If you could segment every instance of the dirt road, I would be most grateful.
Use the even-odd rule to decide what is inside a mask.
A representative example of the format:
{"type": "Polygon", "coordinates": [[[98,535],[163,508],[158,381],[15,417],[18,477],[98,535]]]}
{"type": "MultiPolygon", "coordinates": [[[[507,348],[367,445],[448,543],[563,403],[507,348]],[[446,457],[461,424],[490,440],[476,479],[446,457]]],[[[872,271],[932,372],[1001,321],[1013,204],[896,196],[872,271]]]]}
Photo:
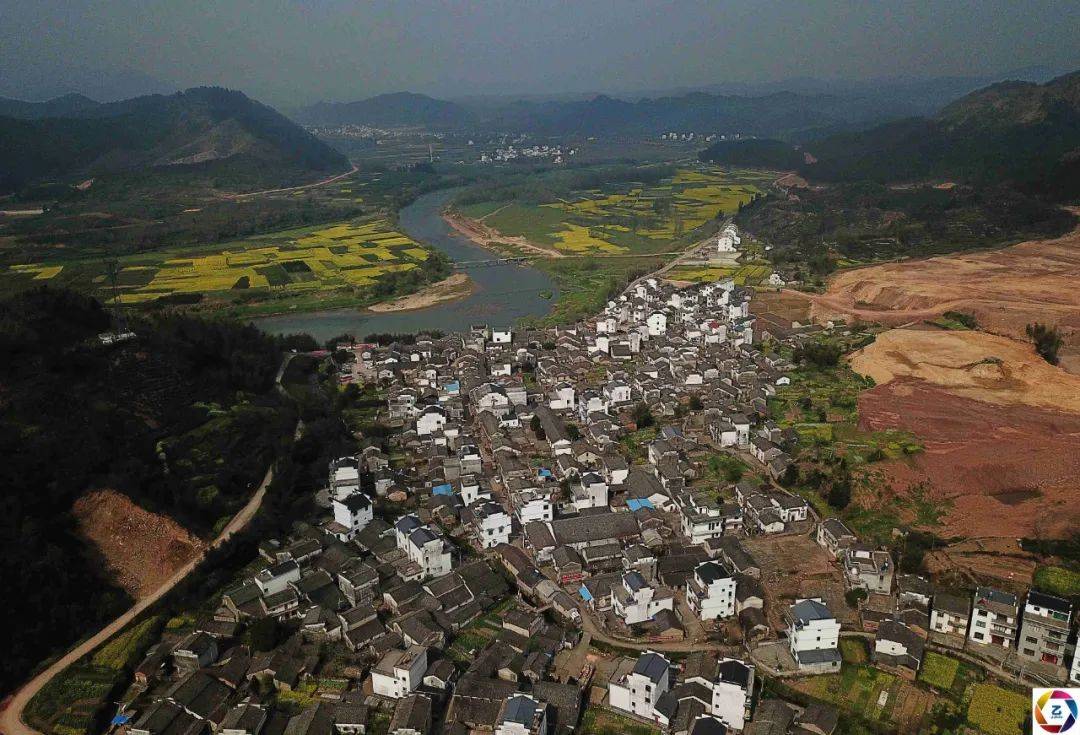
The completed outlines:
{"type": "MultiPolygon", "coordinates": [[[[173,576],[147,597],[138,601],[134,606],[39,673],[10,698],[6,706],[0,713],[0,734],[5,735],[43,735],[23,721],[22,715],[30,700],[57,675],[69,666],[88,654],[120,631],[142,613],[158,601],[195,569],[205,556],[204,552],[179,569],[173,576]]],[[[227,542],[233,535],[246,527],[261,507],[267,488],[274,478],[272,465],[249,501],[230,521],[209,546],[207,550],[216,548],[227,542]]],[[[280,381],[292,355],[284,360],[277,377],[278,386],[281,390],[280,381]]],[[[298,438],[303,430],[303,422],[299,420],[293,437],[298,438]]]]}
{"type": "Polygon", "coordinates": [[[607,645],[629,651],[653,651],[678,653],[683,652],[706,651],[713,651],[728,655],[737,655],[745,649],[741,646],[732,645],[703,641],[684,640],[667,642],[655,641],[640,641],[617,638],[611,636],[601,630],[592,616],[591,612],[584,604],[579,606],[583,631],[589,635],[592,642],[600,642],[607,645]]]}
{"type": "Polygon", "coordinates": [[[222,194],[222,198],[234,200],[250,198],[263,195],[299,191],[315,188],[336,182],[349,176],[357,172],[359,168],[353,163],[349,171],[329,177],[319,181],[297,186],[257,191],[253,192],[222,194]]]}

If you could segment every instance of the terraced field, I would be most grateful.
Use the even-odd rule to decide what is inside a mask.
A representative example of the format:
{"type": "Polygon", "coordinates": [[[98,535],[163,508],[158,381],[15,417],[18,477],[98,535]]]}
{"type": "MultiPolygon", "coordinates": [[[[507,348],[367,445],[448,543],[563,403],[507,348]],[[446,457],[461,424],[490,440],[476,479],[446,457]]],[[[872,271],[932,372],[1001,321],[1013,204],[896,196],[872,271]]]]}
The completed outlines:
{"type": "Polygon", "coordinates": [[[720,215],[731,214],[762,190],[756,185],[764,180],[751,174],[734,174],[706,167],[680,169],[675,175],[654,185],[624,183],[576,192],[574,196],[544,204],[520,202],[485,202],[457,207],[460,212],[509,237],[523,237],[537,244],[552,247],[568,255],[607,255],[656,253],[665,251],[672,242],[720,215]]]}
{"type": "MultiPolygon", "coordinates": [[[[292,229],[209,247],[174,248],[119,258],[117,281],[120,301],[129,304],[202,296],[253,301],[260,297],[289,298],[332,293],[357,295],[366,287],[374,286],[386,274],[416,269],[431,257],[430,251],[396,230],[385,218],[359,222],[347,222],[324,226],[292,229]]],[[[108,297],[110,288],[105,262],[95,259],[12,266],[0,274],[4,291],[43,283],[55,283],[108,297]]]]}

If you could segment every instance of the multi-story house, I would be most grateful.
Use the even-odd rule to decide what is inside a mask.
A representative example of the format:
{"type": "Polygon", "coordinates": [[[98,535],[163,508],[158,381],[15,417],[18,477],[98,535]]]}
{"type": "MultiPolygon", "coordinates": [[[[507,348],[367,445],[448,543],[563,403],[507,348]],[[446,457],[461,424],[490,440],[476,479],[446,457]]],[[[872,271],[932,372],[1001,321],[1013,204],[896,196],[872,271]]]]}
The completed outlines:
{"type": "Polygon", "coordinates": [[[886,551],[872,548],[863,544],[853,544],[844,555],[844,571],[849,587],[865,589],[870,593],[891,594],[894,573],[894,567],[890,554],[886,551]]]}
{"type": "Polygon", "coordinates": [[[338,539],[344,542],[349,541],[373,519],[373,506],[369,497],[361,492],[355,491],[332,498],[333,520],[345,531],[339,532],[338,539]]]}
{"type": "Polygon", "coordinates": [[[652,620],[660,610],[674,610],[674,597],[670,594],[657,595],[657,590],[652,587],[638,571],[631,571],[624,574],[620,584],[613,585],[611,589],[611,604],[613,612],[622,619],[626,625],[633,625],[652,620]]]}
{"type": "Polygon", "coordinates": [[[501,543],[509,543],[512,526],[511,519],[501,505],[493,502],[485,502],[472,508],[476,534],[482,548],[491,549],[501,543]]]}
{"type": "Polygon", "coordinates": [[[751,715],[753,697],[755,670],[753,666],[737,659],[723,657],[716,665],[713,676],[693,675],[684,680],[688,684],[699,684],[711,692],[711,700],[708,704],[707,712],[721,721],[730,729],[740,731],[744,728],[751,715]]]}
{"type": "Polygon", "coordinates": [[[1059,666],[1066,666],[1065,647],[1070,630],[1072,607],[1068,601],[1036,590],[1030,590],[1025,601],[1018,643],[1018,654],[1023,658],[1059,666]]]}
{"type": "Polygon", "coordinates": [[[839,670],[842,658],[838,648],[840,625],[820,598],[799,599],[788,609],[787,616],[790,650],[800,670],[816,673],[827,673],[839,670]]]}
{"type": "Polygon", "coordinates": [[[840,520],[836,518],[830,518],[823,521],[818,525],[816,537],[817,543],[826,549],[834,559],[839,558],[844,554],[846,550],[858,541],[857,536],[840,520]]]}
{"type": "Polygon", "coordinates": [[[611,682],[609,686],[608,703],[614,709],[624,711],[645,719],[656,721],[655,705],[662,695],[669,691],[671,680],[670,670],[671,664],[663,655],[650,651],[640,654],[632,670],[617,681],[611,682]]]}
{"type": "Polygon", "coordinates": [[[940,592],[933,596],[930,618],[930,632],[937,635],[944,644],[956,647],[962,647],[968,633],[968,626],[971,615],[971,599],[965,595],[940,592]]]}
{"type": "Polygon", "coordinates": [[[608,507],[609,502],[608,485],[600,475],[594,472],[586,472],[581,475],[579,482],[572,486],[573,502],[574,506],[578,511],[592,508],[608,507]]]}
{"type": "Polygon", "coordinates": [[[968,631],[969,640],[981,644],[999,646],[1003,648],[1012,648],[1015,642],[1018,626],[1019,608],[1017,596],[989,587],[979,587],[975,593],[972,607],[973,611],[968,631]]]}
{"type": "Polygon", "coordinates": [[[696,567],[692,576],[686,580],[686,600],[691,609],[703,620],[710,620],[735,616],[735,602],[736,582],[732,573],[716,561],[706,561],[696,567]]]}
{"type": "Polygon", "coordinates": [[[427,649],[421,646],[410,646],[407,650],[393,649],[384,654],[371,672],[373,692],[377,695],[396,699],[405,697],[420,686],[428,666],[427,649]]]}

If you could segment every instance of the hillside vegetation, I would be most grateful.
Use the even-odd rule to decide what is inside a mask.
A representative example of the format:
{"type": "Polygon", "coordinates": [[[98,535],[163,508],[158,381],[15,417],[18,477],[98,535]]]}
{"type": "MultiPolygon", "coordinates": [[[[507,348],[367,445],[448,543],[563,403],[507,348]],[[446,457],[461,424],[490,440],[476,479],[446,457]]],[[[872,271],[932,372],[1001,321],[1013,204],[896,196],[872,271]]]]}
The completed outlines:
{"type": "Polygon", "coordinates": [[[36,663],[65,647],[119,612],[130,600],[102,571],[104,567],[76,535],[70,507],[87,489],[115,488],[151,511],[168,513],[201,535],[208,535],[243,504],[265,471],[281,440],[291,434],[292,416],[271,387],[286,343],[248,327],[173,315],[131,324],[138,338],[106,347],[96,337],[110,327],[110,317],[96,301],[69,291],[40,288],[0,302],[0,353],[0,451],[5,459],[0,468],[0,542],[5,550],[0,566],[7,593],[2,622],[6,630],[18,630],[0,667],[0,691],[7,691],[24,679],[36,663]]]}
{"type": "Polygon", "coordinates": [[[0,192],[12,191],[36,181],[114,176],[151,170],[164,182],[199,182],[221,188],[274,187],[310,178],[314,173],[341,171],[348,167],[344,157],[275,111],[246,97],[243,93],[217,88],[195,88],[169,96],[153,95],[107,104],[95,104],[87,100],[38,103],[0,104],[0,114],[14,114],[18,117],[0,117],[0,192]]]}
{"type": "MultiPolygon", "coordinates": [[[[807,178],[830,182],[875,181],[884,183],[931,179],[957,180],[978,183],[1007,181],[1028,192],[1063,202],[1080,196],[1080,71],[1040,84],[1025,82],[1004,82],[980,89],[949,104],[933,118],[908,118],[860,131],[840,133],[805,145],[813,160],[794,167],[807,178]]],[[[739,144],[720,143],[701,152],[702,160],[747,166],[751,157],[757,165],[776,167],[780,143],[774,141],[768,146],[750,141],[739,144]]]]}

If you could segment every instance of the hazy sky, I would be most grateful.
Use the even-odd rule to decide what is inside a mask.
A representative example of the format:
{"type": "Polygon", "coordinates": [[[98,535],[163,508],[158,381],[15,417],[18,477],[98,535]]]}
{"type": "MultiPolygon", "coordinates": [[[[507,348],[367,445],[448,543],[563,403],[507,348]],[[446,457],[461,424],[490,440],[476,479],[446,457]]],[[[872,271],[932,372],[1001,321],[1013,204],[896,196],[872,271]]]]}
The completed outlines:
{"type": "Polygon", "coordinates": [[[274,104],[287,105],[324,99],[349,100],[389,91],[412,90],[443,96],[492,93],[542,94],[657,89],[737,81],[758,82],[801,76],[859,78],[894,76],[984,75],[1034,65],[1062,68],[1080,67],[1080,4],[1077,0],[984,0],[815,2],[811,0],[527,1],[277,0],[0,0],[0,94],[31,96],[65,86],[95,87],[152,85],[155,79],[174,87],[213,84],[234,87],[274,104]]]}

